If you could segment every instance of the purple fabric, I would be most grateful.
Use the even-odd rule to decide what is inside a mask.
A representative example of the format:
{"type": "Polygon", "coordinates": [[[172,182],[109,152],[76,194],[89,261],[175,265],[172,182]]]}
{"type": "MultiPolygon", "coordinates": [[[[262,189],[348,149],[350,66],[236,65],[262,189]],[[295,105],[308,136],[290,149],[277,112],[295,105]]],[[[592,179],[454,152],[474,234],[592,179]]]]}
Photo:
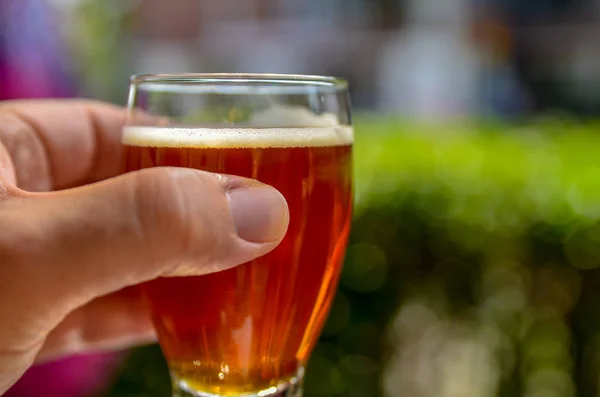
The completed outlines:
{"type": "Polygon", "coordinates": [[[3,397],[85,397],[97,395],[105,389],[122,360],[122,354],[110,353],[104,354],[77,356],[55,362],[39,365],[31,368],[3,397]]]}
{"type": "Polygon", "coordinates": [[[1,0],[0,5],[0,99],[23,98],[58,97],[69,96],[73,94],[73,88],[72,79],[69,75],[69,65],[70,61],[67,47],[63,38],[60,34],[60,22],[54,9],[43,0],[1,0]]]}
{"type": "MultiPolygon", "coordinates": [[[[66,97],[75,95],[73,79],[68,73],[70,60],[65,42],[60,36],[59,21],[55,16],[54,9],[43,0],[0,0],[0,100],[22,98],[66,97]]],[[[72,357],[60,361],[32,367],[3,397],[87,397],[97,395],[110,381],[120,361],[123,354],[109,353],[72,357]]]]}

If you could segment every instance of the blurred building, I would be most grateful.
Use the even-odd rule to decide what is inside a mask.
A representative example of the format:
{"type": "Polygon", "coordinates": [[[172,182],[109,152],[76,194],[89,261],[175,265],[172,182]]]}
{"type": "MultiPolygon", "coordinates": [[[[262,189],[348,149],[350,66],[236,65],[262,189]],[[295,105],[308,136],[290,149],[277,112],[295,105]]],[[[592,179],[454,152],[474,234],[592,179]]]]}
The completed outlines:
{"type": "Polygon", "coordinates": [[[598,0],[539,0],[524,2],[513,0],[304,0],[259,0],[237,1],[179,0],[176,6],[157,0],[47,0],[48,4],[60,10],[65,21],[64,31],[72,45],[82,94],[123,102],[128,75],[143,72],[268,72],[342,75],[352,83],[354,105],[360,109],[398,113],[407,117],[433,119],[476,114],[510,117],[562,109],[586,115],[600,113],[600,80],[595,74],[600,58],[595,39],[600,28],[598,0]]]}
{"type": "MultiPolygon", "coordinates": [[[[476,114],[511,117],[561,109],[584,115],[600,113],[600,80],[595,73],[600,65],[600,51],[595,42],[600,25],[600,1],[596,0],[393,0],[259,0],[237,1],[179,0],[177,6],[158,0],[46,0],[40,2],[53,9],[62,17],[61,30],[71,47],[59,49],[50,43],[41,44],[45,51],[30,51],[29,56],[18,56],[29,70],[52,64],[39,59],[50,51],[77,73],[73,83],[83,95],[123,102],[129,74],[146,72],[267,72],[341,75],[349,79],[353,88],[353,102],[358,109],[397,113],[407,117],[433,119],[476,114]]],[[[15,36],[9,20],[4,34],[13,48],[30,37],[25,30],[15,36]]],[[[28,24],[32,32],[39,32],[43,24],[28,24]]],[[[39,40],[52,37],[38,34],[39,40]]],[[[30,2],[19,2],[21,9],[30,2]]]]}

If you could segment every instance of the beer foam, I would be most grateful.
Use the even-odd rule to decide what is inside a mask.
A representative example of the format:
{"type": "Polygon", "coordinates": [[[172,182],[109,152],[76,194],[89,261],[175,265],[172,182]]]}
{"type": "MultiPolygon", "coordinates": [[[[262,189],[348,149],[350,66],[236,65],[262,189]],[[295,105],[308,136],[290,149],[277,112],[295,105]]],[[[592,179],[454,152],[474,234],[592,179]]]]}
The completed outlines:
{"type": "Polygon", "coordinates": [[[122,143],[126,145],[149,147],[191,148],[274,148],[297,147],[321,147],[349,145],[353,143],[353,130],[351,126],[337,126],[332,127],[280,128],[208,128],[128,126],[123,129],[122,143]]]}

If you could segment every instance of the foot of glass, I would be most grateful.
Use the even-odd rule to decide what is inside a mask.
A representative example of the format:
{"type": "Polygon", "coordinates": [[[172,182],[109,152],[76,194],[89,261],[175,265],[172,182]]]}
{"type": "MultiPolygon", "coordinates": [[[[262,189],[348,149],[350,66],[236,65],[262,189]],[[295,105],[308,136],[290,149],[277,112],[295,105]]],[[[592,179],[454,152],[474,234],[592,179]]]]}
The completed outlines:
{"type": "Polygon", "coordinates": [[[297,375],[288,381],[282,381],[276,386],[271,387],[267,389],[249,393],[245,392],[235,395],[231,393],[224,395],[209,393],[195,390],[188,385],[184,380],[173,378],[173,397],[302,397],[302,384],[304,368],[300,368],[297,375]]]}

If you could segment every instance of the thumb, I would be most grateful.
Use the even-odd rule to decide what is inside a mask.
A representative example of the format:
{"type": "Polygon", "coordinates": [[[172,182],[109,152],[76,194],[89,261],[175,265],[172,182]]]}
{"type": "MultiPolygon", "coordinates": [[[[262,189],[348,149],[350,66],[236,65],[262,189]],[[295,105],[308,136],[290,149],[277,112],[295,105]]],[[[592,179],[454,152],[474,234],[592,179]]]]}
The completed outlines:
{"type": "MultiPolygon", "coordinates": [[[[0,256],[7,265],[0,267],[0,302],[13,302],[27,290],[26,301],[19,301],[36,313],[63,315],[96,297],[164,275],[202,274],[223,270],[251,260],[272,250],[283,239],[289,219],[286,201],[280,193],[271,187],[246,179],[181,168],[153,168],[132,173],[84,187],[52,193],[21,193],[0,203],[0,223],[11,227],[0,229],[0,256]]],[[[10,318],[9,313],[0,313],[0,318],[10,318]]]]}

